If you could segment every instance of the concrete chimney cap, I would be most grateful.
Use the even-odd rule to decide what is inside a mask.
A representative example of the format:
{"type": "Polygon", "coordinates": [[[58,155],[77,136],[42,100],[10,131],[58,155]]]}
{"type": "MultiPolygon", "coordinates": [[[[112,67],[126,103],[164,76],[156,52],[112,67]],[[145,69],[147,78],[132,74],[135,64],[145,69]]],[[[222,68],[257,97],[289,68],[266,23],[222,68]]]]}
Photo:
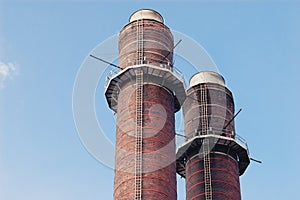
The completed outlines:
{"type": "Polygon", "coordinates": [[[219,73],[211,71],[205,71],[197,73],[191,77],[190,82],[190,87],[192,87],[199,84],[204,83],[215,83],[220,85],[225,86],[225,81],[224,79],[219,73]]]}
{"type": "Polygon", "coordinates": [[[130,22],[131,22],[141,19],[148,19],[155,20],[159,22],[164,23],[164,19],[163,18],[157,11],[150,9],[143,9],[139,10],[135,12],[130,16],[129,21],[130,22]]]}

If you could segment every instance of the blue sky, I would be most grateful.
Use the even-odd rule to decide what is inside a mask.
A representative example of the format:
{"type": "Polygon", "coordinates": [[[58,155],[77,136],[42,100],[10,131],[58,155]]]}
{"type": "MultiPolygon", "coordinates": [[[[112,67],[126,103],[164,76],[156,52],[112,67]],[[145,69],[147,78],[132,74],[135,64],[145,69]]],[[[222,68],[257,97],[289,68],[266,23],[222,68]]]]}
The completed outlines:
{"type": "MultiPolygon", "coordinates": [[[[183,3],[179,1],[114,1],[47,0],[43,1],[25,0],[0,0],[0,199],[11,200],[77,200],[112,199],[113,187],[113,170],[102,165],[87,152],[80,140],[73,120],[72,105],[72,95],[74,82],[78,71],[85,58],[100,42],[117,33],[126,24],[131,13],[141,8],[151,8],[161,12],[168,26],[189,36],[201,44],[210,54],[234,95],[237,109],[243,108],[243,112],[236,118],[236,131],[248,141],[252,157],[262,160],[263,164],[252,163],[241,179],[242,196],[244,200],[287,199],[296,199],[300,188],[298,184],[300,159],[298,149],[300,138],[297,123],[299,126],[300,100],[299,88],[300,80],[300,1],[187,1],[183,3]]],[[[95,101],[96,113],[108,138],[114,142],[114,119],[106,104],[102,89],[96,91],[95,101]]],[[[179,57],[175,57],[177,67],[187,74],[191,74],[191,66],[179,57]]],[[[178,200],[184,200],[184,181],[178,179],[178,200]]],[[[101,80],[97,88],[103,88],[101,80]]],[[[117,52],[106,52],[116,55],[117,52]]]]}

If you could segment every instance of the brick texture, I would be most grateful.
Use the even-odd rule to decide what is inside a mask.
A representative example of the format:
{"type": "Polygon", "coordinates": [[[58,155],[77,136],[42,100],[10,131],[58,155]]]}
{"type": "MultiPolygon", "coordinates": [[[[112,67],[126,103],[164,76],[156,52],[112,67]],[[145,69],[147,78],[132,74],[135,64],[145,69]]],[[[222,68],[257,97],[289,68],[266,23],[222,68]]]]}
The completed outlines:
{"type": "MultiPolygon", "coordinates": [[[[189,89],[187,92],[188,97],[183,105],[183,109],[185,124],[185,133],[187,137],[187,140],[199,135],[207,134],[209,133],[201,130],[202,125],[201,122],[203,118],[206,118],[208,122],[208,126],[211,127],[215,134],[233,138],[235,137],[234,121],[222,131],[223,127],[227,125],[234,115],[234,103],[232,93],[225,87],[217,84],[209,83],[197,85],[189,89]],[[203,93],[207,94],[204,104],[200,100],[203,93]],[[206,107],[207,111],[207,116],[204,115],[202,111],[201,107],[206,107]],[[206,87],[206,91],[202,89],[206,87]]],[[[228,150],[223,150],[219,148],[213,148],[210,154],[210,171],[211,175],[212,197],[213,199],[224,200],[241,200],[239,178],[239,172],[236,155],[228,150]]],[[[196,149],[187,157],[186,170],[186,200],[205,200],[204,164],[203,155],[196,149]]]]}
{"type": "MultiPolygon", "coordinates": [[[[173,62],[173,37],[168,27],[161,23],[154,20],[148,20],[144,19],[142,23],[143,23],[143,33],[144,57],[145,59],[144,64],[152,64],[160,66],[160,64],[166,65],[173,62]]],[[[123,68],[136,64],[137,56],[137,22],[135,21],[125,26],[121,31],[119,37],[119,66],[123,68]]]]}
{"type": "MultiPolygon", "coordinates": [[[[234,115],[234,103],[233,99],[232,94],[227,88],[220,85],[207,83],[209,84],[205,84],[207,88],[206,92],[207,94],[207,98],[206,105],[201,105],[200,102],[201,91],[199,85],[195,86],[191,88],[187,91],[187,98],[183,105],[183,110],[185,122],[185,134],[187,140],[195,136],[200,134],[198,130],[201,130],[201,120],[203,117],[207,117],[208,121],[208,125],[217,132],[222,130],[233,117],[234,115]],[[202,116],[201,109],[202,106],[206,106],[207,110],[208,116],[202,116]]],[[[234,121],[232,121],[226,128],[223,133],[227,135],[225,136],[234,137],[234,121]]],[[[222,134],[220,131],[220,135],[222,134]]]]}
{"type": "MultiPolygon", "coordinates": [[[[174,119],[174,100],[172,94],[166,89],[156,85],[147,84],[143,86],[143,148],[143,174],[142,195],[143,199],[165,199],[176,200],[177,196],[176,189],[176,175],[175,154],[175,143],[174,138],[175,134],[174,119]]],[[[133,199],[135,190],[134,186],[135,150],[135,139],[134,135],[136,126],[135,121],[136,117],[135,112],[135,83],[133,82],[128,84],[121,89],[118,100],[117,132],[116,143],[116,165],[115,178],[114,199],[118,200],[133,199]]]]}

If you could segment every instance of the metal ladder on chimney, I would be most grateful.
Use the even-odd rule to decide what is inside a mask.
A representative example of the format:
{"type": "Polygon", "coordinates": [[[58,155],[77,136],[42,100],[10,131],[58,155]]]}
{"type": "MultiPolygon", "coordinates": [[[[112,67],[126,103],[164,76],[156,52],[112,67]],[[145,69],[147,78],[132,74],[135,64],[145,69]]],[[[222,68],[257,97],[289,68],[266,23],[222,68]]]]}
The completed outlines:
{"type": "Polygon", "coordinates": [[[143,19],[139,19],[137,22],[137,64],[143,64],[144,56],[144,36],[143,23],[143,19]]]}
{"type": "Polygon", "coordinates": [[[141,200],[142,198],[142,161],[143,157],[142,156],[142,146],[143,132],[142,128],[143,124],[143,115],[142,117],[143,111],[143,105],[142,107],[143,99],[143,72],[140,68],[136,70],[136,133],[135,137],[136,141],[135,148],[135,200],[141,200]]]}
{"type": "MultiPolygon", "coordinates": [[[[136,141],[135,148],[135,200],[142,200],[142,172],[143,174],[142,166],[143,152],[142,154],[143,130],[143,115],[142,117],[143,111],[143,69],[141,68],[137,68],[135,74],[136,72],[136,133],[135,137],[136,141]]],[[[142,64],[143,60],[143,22],[142,20],[138,20],[137,29],[137,62],[138,64],[142,64]]]]}
{"type": "MultiPolygon", "coordinates": [[[[205,194],[205,199],[208,200],[212,200],[212,191],[211,178],[210,159],[210,147],[209,140],[208,138],[204,138],[202,142],[203,155],[204,171],[205,194]]],[[[208,121],[207,102],[208,99],[207,94],[207,88],[205,84],[200,86],[200,92],[201,112],[202,116],[201,121],[201,130],[202,134],[207,134],[208,126],[208,121]]]]}

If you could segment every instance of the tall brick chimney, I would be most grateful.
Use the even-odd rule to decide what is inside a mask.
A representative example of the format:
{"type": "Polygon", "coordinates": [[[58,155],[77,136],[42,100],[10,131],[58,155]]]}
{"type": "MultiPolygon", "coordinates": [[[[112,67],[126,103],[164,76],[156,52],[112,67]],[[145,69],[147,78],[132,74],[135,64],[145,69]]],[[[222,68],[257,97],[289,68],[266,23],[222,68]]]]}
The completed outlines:
{"type": "Polygon", "coordinates": [[[215,72],[204,71],[196,74],[191,78],[186,100],[183,105],[183,109],[185,125],[185,132],[186,142],[177,150],[177,171],[181,176],[186,178],[186,200],[210,200],[214,199],[227,200],[240,200],[241,198],[239,179],[239,175],[242,175],[246,169],[250,161],[246,142],[235,133],[234,120],[234,103],[232,94],[229,89],[225,86],[225,82],[222,76],[215,72]]]}
{"type": "Polygon", "coordinates": [[[164,23],[162,16],[155,11],[146,9],[135,12],[130,18],[128,24],[124,26],[119,35],[119,70],[112,72],[107,84],[105,94],[110,108],[117,113],[116,142],[115,168],[114,187],[114,200],[131,199],[141,200],[158,199],[168,199],[177,200],[176,181],[176,169],[175,122],[174,113],[178,111],[185,97],[184,82],[175,71],[173,67],[173,51],[174,43],[172,34],[169,29],[164,23]]]}

